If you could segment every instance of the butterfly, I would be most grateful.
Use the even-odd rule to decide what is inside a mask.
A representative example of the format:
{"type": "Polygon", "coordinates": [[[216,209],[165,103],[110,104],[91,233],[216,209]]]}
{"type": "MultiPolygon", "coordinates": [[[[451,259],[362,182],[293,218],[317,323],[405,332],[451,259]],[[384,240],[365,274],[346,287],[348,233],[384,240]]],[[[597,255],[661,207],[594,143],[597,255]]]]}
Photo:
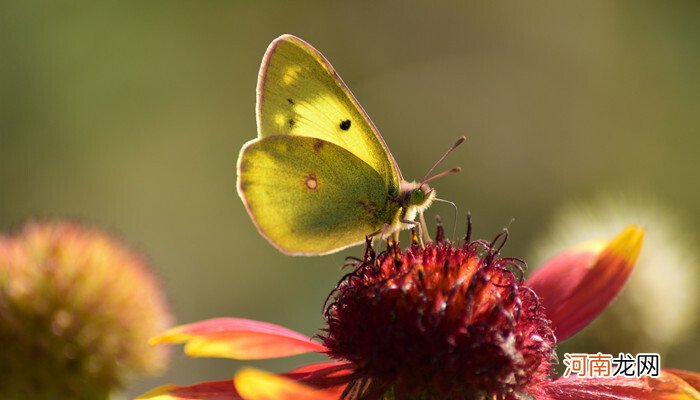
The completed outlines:
{"type": "MultiPolygon", "coordinates": [[[[415,217],[430,206],[437,194],[426,183],[443,174],[418,182],[406,182],[384,140],[359,103],[326,58],[310,44],[293,35],[283,35],[273,41],[265,53],[258,77],[256,109],[258,136],[242,146],[237,165],[237,190],[250,216],[261,235],[280,251],[289,255],[325,255],[364,242],[367,236],[387,237],[401,230],[416,226],[415,217]]],[[[457,172],[456,168],[445,173],[457,172]]]]}

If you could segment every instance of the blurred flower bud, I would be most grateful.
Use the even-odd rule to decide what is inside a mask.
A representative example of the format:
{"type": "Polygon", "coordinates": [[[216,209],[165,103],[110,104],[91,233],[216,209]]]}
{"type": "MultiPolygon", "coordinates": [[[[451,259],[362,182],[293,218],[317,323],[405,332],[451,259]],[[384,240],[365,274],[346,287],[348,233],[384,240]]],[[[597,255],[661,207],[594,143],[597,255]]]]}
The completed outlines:
{"type": "Polygon", "coordinates": [[[141,259],[105,233],[69,222],[30,222],[14,235],[0,237],[0,341],[3,347],[0,353],[0,399],[42,398],[47,399],[94,399],[107,398],[113,390],[120,388],[129,375],[146,373],[153,374],[163,370],[168,357],[162,348],[150,348],[147,343],[149,337],[159,332],[171,323],[171,317],[160,284],[141,259]]]}

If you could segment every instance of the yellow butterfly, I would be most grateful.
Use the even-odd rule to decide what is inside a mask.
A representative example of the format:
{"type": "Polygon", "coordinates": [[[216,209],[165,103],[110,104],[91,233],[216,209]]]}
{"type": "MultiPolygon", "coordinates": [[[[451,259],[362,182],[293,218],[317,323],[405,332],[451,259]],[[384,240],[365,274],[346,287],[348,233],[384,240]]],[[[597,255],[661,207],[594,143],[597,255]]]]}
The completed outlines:
{"type": "Polygon", "coordinates": [[[259,73],[257,91],[257,115],[258,137],[246,143],[239,153],[237,190],[250,216],[261,234],[281,252],[291,255],[320,255],[332,253],[363,242],[368,235],[384,237],[417,224],[413,219],[431,205],[437,193],[425,183],[437,176],[419,183],[405,181],[385,142],[361,106],[325,57],[309,44],[292,35],[283,35],[272,42],[265,53],[259,73]]]}

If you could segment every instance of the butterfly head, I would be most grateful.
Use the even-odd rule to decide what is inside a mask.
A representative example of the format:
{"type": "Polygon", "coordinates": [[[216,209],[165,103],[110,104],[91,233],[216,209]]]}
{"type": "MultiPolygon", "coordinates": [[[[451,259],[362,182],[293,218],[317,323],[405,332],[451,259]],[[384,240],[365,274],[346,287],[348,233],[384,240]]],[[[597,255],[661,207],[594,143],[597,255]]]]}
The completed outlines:
{"type": "MultiPolygon", "coordinates": [[[[418,187],[413,189],[410,194],[409,202],[409,206],[423,206],[427,202],[432,202],[432,199],[435,195],[435,191],[428,186],[427,184],[423,184],[418,187]]],[[[428,204],[424,206],[427,207],[428,204]]]]}
{"type": "Polygon", "coordinates": [[[401,189],[402,194],[401,199],[401,206],[403,206],[406,211],[405,218],[412,219],[417,214],[423,211],[429,207],[433,201],[436,195],[435,190],[425,183],[411,182],[403,182],[401,189]]]}

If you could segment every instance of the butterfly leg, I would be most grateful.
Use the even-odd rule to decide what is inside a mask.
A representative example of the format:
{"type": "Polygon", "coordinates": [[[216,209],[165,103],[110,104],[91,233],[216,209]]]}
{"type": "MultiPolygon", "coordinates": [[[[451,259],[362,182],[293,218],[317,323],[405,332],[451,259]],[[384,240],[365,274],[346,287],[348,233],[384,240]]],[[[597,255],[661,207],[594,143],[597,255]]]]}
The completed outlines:
{"type": "Polygon", "coordinates": [[[419,222],[414,221],[410,220],[401,220],[402,223],[405,224],[411,225],[418,228],[418,237],[421,247],[424,247],[423,237],[423,233],[422,224],[419,222]]]}
{"type": "Polygon", "coordinates": [[[391,235],[391,239],[393,243],[398,245],[400,242],[400,231],[394,231],[391,235]]]}
{"type": "Polygon", "coordinates": [[[383,232],[384,228],[383,228],[367,235],[366,237],[369,238],[374,238],[379,235],[379,234],[383,232]]]}
{"type": "Polygon", "coordinates": [[[419,220],[421,225],[424,229],[422,231],[425,236],[425,238],[427,242],[431,242],[432,240],[429,234],[429,230],[423,213],[422,211],[419,215],[419,220]]]}
{"type": "Polygon", "coordinates": [[[375,247],[376,245],[376,241],[382,237],[382,234],[386,232],[389,226],[390,225],[386,224],[383,227],[376,231],[371,233],[366,236],[366,239],[371,239],[372,241],[372,246],[375,247]]]}

